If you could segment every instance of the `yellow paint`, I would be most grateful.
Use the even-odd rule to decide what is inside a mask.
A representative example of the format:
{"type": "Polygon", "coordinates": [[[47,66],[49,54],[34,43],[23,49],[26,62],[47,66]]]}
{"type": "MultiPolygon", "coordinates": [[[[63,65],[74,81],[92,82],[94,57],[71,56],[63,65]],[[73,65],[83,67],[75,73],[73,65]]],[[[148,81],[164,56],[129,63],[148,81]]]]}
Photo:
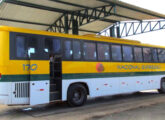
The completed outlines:
{"type": "Polygon", "coordinates": [[[165,64],[163,63],[136,63],[120,62],[75,62],[65,61],[63,62],[62,63],[63,68],[62,66],[63,73],[98,73],[97,69],[96,67],[98,63],[101,63],[104,67],[104,71],[100,73],[104,73],[119,72],[149,72],[156,71],[154,72],[159,71],[165,71],[165,64]],[[122,66],[123,68],[120,67],[122,66]],[[149,68],[150,67],[152,68],[149,68]]]}
{"type": "Polygon", "coordinates": [[[10,60],[8,63],[4,64],[4,68],[6,68],[2,70],[2,67],[0,67],[1,68],[0,70],[3,75],[8,74],[6,75],[24,74],[49,74],[49,61],[45,61],[33,60],[30,61],[26,60],[10,60]],[[37,69],[35,71],[29,70],[29,67],[25,65],[30,65],[28,64],[32,65],[33,64],[37,64],[37,69]]]}
{"type": "MultiPolygon", "coordinates": [[[[165,48],[165,47],[157,46],[142,44],[136,41],[125,40],[121,39],[108,37],[92,36],[91,35],[83,36],[72,35],[57,33],[53,33],[49,32],[32,30],[12,27],[0,26],[0,73],[4,75],[28,74],[49,74],[49,61],[47,60],[10,60],[9,57],[9,31],[16,32],[26,33],[44,35],[55,36],[71,38],[100,41],[116,43],[127,44],[142,46],[156,47],[159,48],[165,48]],[[35,71],[29,70],[24,69],[24,65],[28,65],[26,64],[37,64],[37,68],[35,71]]],[[[114,72],[140,72],[159,71],[165,71],[165,64],[163,63],[137,63],[119,62],[101,62],[102,65],[103,63],[104,69],[103,73],[114,72]],[[125,66],[123,65],[128,65],[137,66],[140,68],[145,65],[146,67],[147,65],[151,66],[153,65],[158,67],[160,69],[119,69],[119,66],[125,66]]],[[[98,73],[96,66],[99,62],[91,62],[73,61],[63,61],[62,64],[62,72],[65,73],[98,73]]]]}
{"type": "Polygon", "coordinates": [[[22,74],[49,74],[49,61],[43,60],[42,61],[40,60],[11,60],[9,58],[9,32],[7,31],[0,31],[0,73],[3,75],[7,75],[5,74],[9,75],[22,74]],[[37,70],[33,71],[30,71],[26,69],[24,71],[23,65],[27,65],[28,64],[37,64],[38,67],[37,70]]]}
{"type": "Polygon", "coordinates": [[[74,35],[59,33],[50,32],[35,30],[27,29],[12,27],[4,26],[0,26],[0,31],[5,31],[10,32],[8,31],[15,32],[25,33],[34,34],[42,35],[55,36],[62,37],[73,38],[77,39],[90,40],[98,41],[109,42],[114,43],[127,44],[132,45],[145,46],[152,47],[165,48],[164,46],[160,46],[147,44],[143,44],[138,41],[130,40],[116,38],[110,37],[99,36],[93,35],[74,35]]]}
{"type": "Polygon", "coordinates": [[[11,60],[8,65],[10,67],[8,67],[6,72],[4,73],[7,74],[13,75],[16,74],[49,74],[49,61],[32,60],[28,61],[29,60],[11,60]],[[29,70],[29,67],[24,65],[28,65],[28,64],[32,65],[33,64],[37,64],[37,69],[35,71],[29,70]]]}

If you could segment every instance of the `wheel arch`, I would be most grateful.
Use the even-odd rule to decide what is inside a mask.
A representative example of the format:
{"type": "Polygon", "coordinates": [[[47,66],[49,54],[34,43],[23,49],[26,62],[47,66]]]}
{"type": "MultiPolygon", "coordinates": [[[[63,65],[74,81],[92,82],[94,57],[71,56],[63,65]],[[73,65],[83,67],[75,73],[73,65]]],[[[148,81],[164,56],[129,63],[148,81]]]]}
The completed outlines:
{"type": "Polygon", "coordinates": [[[164,79],[165,81],[165,76],[161,77],[160,78],[160,85],[159,83],[160,87],[161,89],[161,84],[164,79]]]}
{"type": "Polygon", "coordinates": [[[162,85],[163,82],[165,82],[165,77],[162,77],[160,81],[160,89],[158,89],[158,92],[161,94],[165,94],[165,89],[162,85]]]}
{"type": "Polygon", "coordinates": [[[160,86],[161,88],[161,84],[164,79],[165,81],[165,77],[162,77],[160,80],[160,86]]]}
{"type": "Polygon", "coordinates": [[[161,81],[164,80],[165,80],[165,77],[163,77],[162,76],[161,81]]]}
{"type": "Polygon", "coordinates": [[[86,88],[88,96],[89,95],[90,95],[89,87],[87,83],[85,82],[76,82],[72,83],[68,86],[67,91],[68,92],[69,87],[76,84],[80,84],[84,86],[86,88]]]}

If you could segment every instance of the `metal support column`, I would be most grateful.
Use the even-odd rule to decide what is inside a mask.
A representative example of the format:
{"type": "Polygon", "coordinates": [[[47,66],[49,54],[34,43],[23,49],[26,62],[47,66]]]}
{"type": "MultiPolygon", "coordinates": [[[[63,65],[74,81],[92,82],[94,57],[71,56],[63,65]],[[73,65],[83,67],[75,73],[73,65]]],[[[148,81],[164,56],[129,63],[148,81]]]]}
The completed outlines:
{"type": "Polygon", "coordinates": [[[64,19],[65,24],[64,29],[65,33],[69,33],[69,29],[68,18],[68,14],[65,14],[64,19]]]}
{"type": "Polygon", "coordinates": [[[110,29],[110,35],[111,37],[115,37],[115,27],[113,26],[111,27],[110,27],[109,31],[110,29]]]}
{"type": "Polygon", "coordinates": [[[74,19],[72,21],[72,34],[78,35],[78,21],[74,19]]]}
{"type": "Polygon", "coordinates": [[[117,38],[121,38],[120,33],[120,27],[118,25],[116,28],[117,36],[117,38]]]}

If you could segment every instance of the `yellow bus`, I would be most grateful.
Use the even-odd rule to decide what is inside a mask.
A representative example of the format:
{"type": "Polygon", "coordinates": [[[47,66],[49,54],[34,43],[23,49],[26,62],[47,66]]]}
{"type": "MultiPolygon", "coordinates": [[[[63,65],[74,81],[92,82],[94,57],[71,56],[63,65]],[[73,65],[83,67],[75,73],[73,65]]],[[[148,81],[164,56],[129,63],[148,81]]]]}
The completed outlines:
{"type": "Polygon", "coordinates": [[[95,97],[118,94],[135,92],[145,90],[157,89],[161,93],[165,93],[165,47],[145,44],[135,41],[121,39],[108,37],[104,37],[93,35],[86,35],[82,36],[48,32],[11,27],[4,26],[0,26],[0,104],[15,105],[21,105],[25,104],[29,105],[33,105],[49,103],[57,101],[67,101],[72,106],[79,106],[84,104],[87,100],[87,96],[91,97],[95,97]]]}

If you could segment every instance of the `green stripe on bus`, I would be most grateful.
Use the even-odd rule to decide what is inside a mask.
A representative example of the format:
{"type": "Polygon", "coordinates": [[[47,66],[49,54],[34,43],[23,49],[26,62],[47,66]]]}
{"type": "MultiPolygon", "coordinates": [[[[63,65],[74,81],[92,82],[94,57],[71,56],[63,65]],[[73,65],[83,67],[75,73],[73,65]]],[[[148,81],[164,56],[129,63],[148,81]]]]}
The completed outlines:
{"type": "MultiPolygon", "coordinates": [[[[79,79],[96,78],[104,78],[121,77],[141,76],[145,76],[160,75],[165,75],[165,71],[161,71],[163,72],[133,72],[117,73],[88,73],[72,74],[63,74],[62,77],[64,80],[71,79],[79,79]]],[[[48,80],[50,79],[49,74],[37,74],[35,75],[2,75],[2,79],[1,77],[0,82],[14,82],[29,81],[29,80],[32,81],[37,81],[48,80]]]]}
{"type": "Polygon", "coordinates": [[[161,72],[134,72],[120,73],[90,73],[86,74],[88,73],[76,74],[63,74],[63,79],[78,79],[93,78],[103,78],[118,77],[124,77],[139,76],[147,76],[151,75],[149,76],[154,75],[165,75],[165,71],[161,72]]]}
{"type": "Polygon", "coordinates": [[[24,81],[30,81],[28,80],[33,81],[46,80],[50,79],[49,74],[37,74],[35,75],[2,75],[2,79],[1,77],[0,82],[13,82],[11,81],[15,82],[24,81]]]}

